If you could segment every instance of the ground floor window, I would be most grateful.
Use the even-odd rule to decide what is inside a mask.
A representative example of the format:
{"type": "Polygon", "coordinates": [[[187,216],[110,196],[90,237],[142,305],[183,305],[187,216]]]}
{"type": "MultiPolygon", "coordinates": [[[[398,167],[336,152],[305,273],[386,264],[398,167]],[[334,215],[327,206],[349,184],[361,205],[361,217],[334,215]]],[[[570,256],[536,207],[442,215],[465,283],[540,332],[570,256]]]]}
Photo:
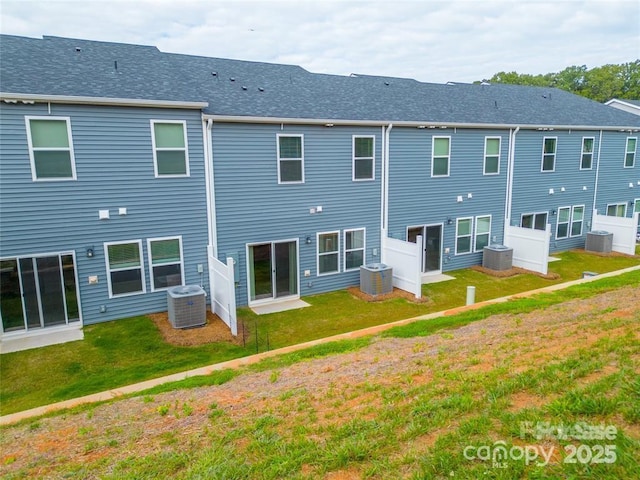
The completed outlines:
{"type": "Polygon", "coordinates": [[[317,236],[318,274],[321,275],[336,273],[340,271],[339,264],[339,232],[320,233],[317,236]]]}
{"type": "Polygon", "coordinates": [[[523,228],[527,228],[541,230],[546,230],[548,212],[537,212],[535,213],[528,213],[522,214],[520,226],[523,228]]]}
{"type": "Polygon", "coordinates": [[[457,218],[456,233],[456,254],[460,254],[469,253],[472,251],[472,226],[473,218],[457,218]]]}
{"type": "Polygon", "coordinates": [[[105,243],[105,253],[109,291],[110,297],[142,293],[146,292],[146,287],[144,279],[144,270],[142,262],[142,244],[141,240],[132,241],[105,243]]]}
{"type": "Polygon", "coordinates": [[[175,286],[184,284],[183,271],[183,266],[182,245],[180,236],[173,238],[166,238],[148,239],[148,243],[149,263],[151,271],[151,285],[152,291],[164,289],[175,286]]]}
{"type": "Polygon", "coordinates": [[[487,216],[480,216],[476,217],[475,236],[475,251],[482,251],[484,247],[489,245],[490,241],[491,227],[491,216],[489,215],[487,216]]]}
{"type": "Polygon", "coordinates": [[[365,229],[354,229],[352,230],[345,230],[344,235],[344,265],[345,271],[358,269],[364,264],[365,252],[365,229]]]}
{"type": "Polygon", "coordinates": [[[572,237],[581,236],[583,231],[584,211],[584,206],[574,206],[570,207],[562,207],[558,209],[558,217],[556,229],[556,239],[562,239],[572,237]]]}
{"type": "Polygon", "coordinates": [[[626,217],[626,203],[620,203],[618,204],[608,204],[607,206],[606,215],[609,216],[626,217]]]}
{"type": "Polygon", "coordinates": [[[0,315],[2,319],[2,330],[6,332],[37,329],[68,324],[80,321],[80,315],[75,265],[73,253],[58,253],[45,255],[0,259],[0,315]]]}

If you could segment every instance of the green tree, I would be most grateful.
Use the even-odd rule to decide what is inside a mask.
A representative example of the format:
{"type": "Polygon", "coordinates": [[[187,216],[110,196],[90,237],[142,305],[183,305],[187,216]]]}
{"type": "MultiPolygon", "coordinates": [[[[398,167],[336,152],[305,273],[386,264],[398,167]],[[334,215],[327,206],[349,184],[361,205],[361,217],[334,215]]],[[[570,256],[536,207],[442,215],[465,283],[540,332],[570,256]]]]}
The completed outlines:
{"type": "Polygon", "coordinates": [[[520,74],[514,71],[510,72],[500,72],[493,75],[489,81],[493,83],[548,87],[554,87],[578,94],[599,102],[604,102],[612,98],[627,99],[640,99],[640,59],[632,62],[620,64],[609,64],[588,69],[586,65],[578,66],[570,66],[559,72],[535,75],[527,74],[520,74]]]}

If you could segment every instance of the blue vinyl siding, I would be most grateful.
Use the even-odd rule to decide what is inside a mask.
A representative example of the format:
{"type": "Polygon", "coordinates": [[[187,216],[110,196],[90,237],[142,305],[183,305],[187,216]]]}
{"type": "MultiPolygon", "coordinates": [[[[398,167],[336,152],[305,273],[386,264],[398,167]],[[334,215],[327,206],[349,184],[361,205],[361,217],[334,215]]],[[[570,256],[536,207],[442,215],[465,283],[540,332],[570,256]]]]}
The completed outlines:
{"type": "Polygon", "coordinates": [[[503,243],[503,238],[509,130],[439,129],[394,128],[390,134],[389,197],[389,236],[406,240],[407,227],[443,223],[443,252],[449,247],[449,253],[443,253],[442,269],[446,271],[458,269],[481,263],[482,252],[474,252],[467,254],[455,255],[456,230],[456,219],[461,218],[492,215],[490,243],[503,243]],[[441,178],[431,178],[432,136],[451,136],[450,176],[441,178]],[[501,137],[500,166],[499,175],[483,175],[485,136],[501,137]],[[457,196],[462,196],[462,202],[457,202],[457,196]],[[453,223],[446,224],[450,217],[453,223]],[[473,198],[468,198],[470,192],[473,198]]]}
{"type": "Polygon", "coordinates": [[[632,217],[633,205],[629,203],[640,197],[640,169],[638,156],[640,149],[636,149],[636,157],[635,166],[631,168],[624,168],[624,160],[626,145],[626,139],[631,136],[640,138],[637,132],[630,135],[626,132],[603,132],[603,142],[601,154],[601,160],[596,201],[596,208],[600,214],[606,214],[606,204],[614,204],[625,203],[627,207],[627,217],[632,217]]]}
{"type": "Polygon", "coordinates": [[[230,255],[238,260],[237,305],[247,305],[247,271],[246,244],[299,238],[300,296],[340,289],[359,283],[359,270],[343,272],[344,229],[366,228],[365,262],[380,261],[380,181],[381,129],[373,127],[336,127],[264,124],[260,125],[214,123],[212,135],[217,223],[218,256],[221,260],[230,255]],[[301,184],[278,184],[276,134],[304,134],[304,160],[305,182],[301,184]],[[352,181],[352,135],[375,135],[375,181],[352,181]],[[317,246],[316,233],[340,230],[340,274],[318,277],[316,254],[317,246]],[[310,208],[322,206],[322,213],[310,214],[310,208]],[[304,277],[304,270],[310,270],[310,276],[304,277]],[[311,237],[311,244],[306,243],[306,237],[311,237]]]}
{"type": "Polygon", "coordinates": [[[76,164],[77,181],[32,182],[27,143],[25,119],[27,115],[49,115],[47,104],[37,103],[33,105],[2,105],[0,200],[0,257],[8,257],[75,250],[83,321],[88,324],[152,312],[166,310],[166,291],[151,292],[147,245],[147,238],[182,236],[186,284],[207,284],[207,223],[201,115],[200,111],[64,105],[51,104],[51,116],[70,116],[76,164]],[[142,240],[146,288],[148,293],[119,298],[109,298],[103,242],[142,240]],[[189,152],[190,176],[185,178],[155,178],[149,119],[186,120],[189,152]],[[98,210],[110,210],[110,220],[98,220],[98,210]],[[98,284],[89,285],[88,277],[98,275],[98,284]],[[95,256],[87,259],[86,247],[93,247],[95,256]],[[197,274],[197,263],[205,267],[205,275],[197,274]],[[117,215],[120,207],[128,209],[125,216],[117,215]],[[103,304],[108,311],[99,313],[103,304]]]}
{"type": "Polygon", "coordinates": [[[551,251],[558,251],[584,247],[586,235],[590,228],[597,167],[599,143],[599,131],[544,131],[522,130],[516,135],[515,160],[514,167],[512,205],[510,221],[511,225],[519,226],[522,213],[548,212],[547,222],[551,224],[551,251]],[[582,235],[563,239],[556,239],[557,213],[561,207],[585,205],[582,235]],[[541,163],[544,137],[557,137],[555,168],[554,172],[541,172],[541,163]],[[594,152],[592,170],[581,170],[580,165],[583,137],[594,137],[594,152]],[[553,194],[549,193],[550,189],[554,190],[553,194]]]}

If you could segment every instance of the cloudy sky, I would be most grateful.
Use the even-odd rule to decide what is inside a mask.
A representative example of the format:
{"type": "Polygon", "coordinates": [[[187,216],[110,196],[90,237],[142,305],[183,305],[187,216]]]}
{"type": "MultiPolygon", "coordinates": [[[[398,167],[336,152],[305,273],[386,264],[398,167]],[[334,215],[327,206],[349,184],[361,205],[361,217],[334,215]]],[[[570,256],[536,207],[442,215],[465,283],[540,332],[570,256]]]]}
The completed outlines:
{"type": "Polygon", "coordinates": [[[371,1],[347,0],[250,1],[244,0],[0,0],[1,33],[37,37],[46,35],[151,45],[168,52],[300,65],[311,71],[346,75],[353,73],[407,77],[429,82],[461,81],[466,82],[488,78],[500,71],[537,74],[559,71],[573,65],[597,66],[624,63],[640,58],[640,2],[636,0],[377,0],[371,1]]]}

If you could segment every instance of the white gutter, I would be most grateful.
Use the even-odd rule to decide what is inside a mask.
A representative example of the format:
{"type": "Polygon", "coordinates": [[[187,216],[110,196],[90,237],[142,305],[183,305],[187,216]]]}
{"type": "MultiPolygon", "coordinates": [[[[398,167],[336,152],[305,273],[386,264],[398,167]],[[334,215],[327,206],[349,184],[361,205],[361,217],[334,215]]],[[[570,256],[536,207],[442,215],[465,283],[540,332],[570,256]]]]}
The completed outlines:
{"type": "Polygon", "coordinates": [[[0,92],[0,99],[8,104],[15,103],[32,104],[38,102],[54,103],[75,104],[105,105],[114,106],[143,107],[168,108],[201,109],[208,107],[208,102],[196,102],[140,99],[77,96],[53,95],[14,93],[0,92]]]}
{"type": "Polygon", "coordinates": [[[211,248],[211,255],[217,258],[217,222],[215,202],[215,188],[213,162],[212,139],[213,120],[207,119],[205,128],[205,124],[203,121],[203,129],[205,172],[206,194],[207,217],[208,229],[208,241],[211,248]]]}
{"type": "Polygon", "coordinates": [[[591,224],[592,226],[596,210],[597,196],[599,177],[600,162],[601,156],[601,149],[603,132],[604,131],[600,130],[598,147],[597,160],[597,164],[596,169],[594,190],[593,199],[593,204],[591,218],[591,224]]]}
{"type": "Polygon", "coordinates": [[[506,238],[507,227],[510,226],[512,205],[513,189],[513,183],[515,164],[515,156],[516,136],[520,129],[519,125],[515,130],[510,130],[509,135],[509,148],[507,160],[508,161],[507,170],[507,182],[505,204],[505,213],[504,232],[503,239],[506,238]]]}
{"type": "MultiPolygon", "coordinates": [[[[546,131],[563,130],[591,130],[600,129],[605,130],[634,132],[640,131],[640,125],[628,126],[569,125],[541,125],[533,124],[529,125],[513,124],[479,123],[441,122],[426,121],[394,121],[393,125],[397,127],[408,127],[433,129],[464,128],[493,129],[497,128],[506,129],[517,128],[521,129],[546,131]]],[[[204,119],[212,119],[217,122],[240,123],[288,124],[323,125],[328,127],[333,126],[384,126],[389,125],[389,120],[355,120],[276,117],[244,116],[205,114],[204,119]]]]}
{"type": "Polygon", "coordinates": [[[388,233],[388,209],[389,201],[388,203],[389,179],[389,153],[390,149],[389,145],[390,139],[390,133],[394,126],[391,122],[386,128],[384,136],[384,161],[382,166],[383,170],[382,186],[383,192],[382,203],[383,201],[382,220],[382,229],[385,235],[388,233]]]}

